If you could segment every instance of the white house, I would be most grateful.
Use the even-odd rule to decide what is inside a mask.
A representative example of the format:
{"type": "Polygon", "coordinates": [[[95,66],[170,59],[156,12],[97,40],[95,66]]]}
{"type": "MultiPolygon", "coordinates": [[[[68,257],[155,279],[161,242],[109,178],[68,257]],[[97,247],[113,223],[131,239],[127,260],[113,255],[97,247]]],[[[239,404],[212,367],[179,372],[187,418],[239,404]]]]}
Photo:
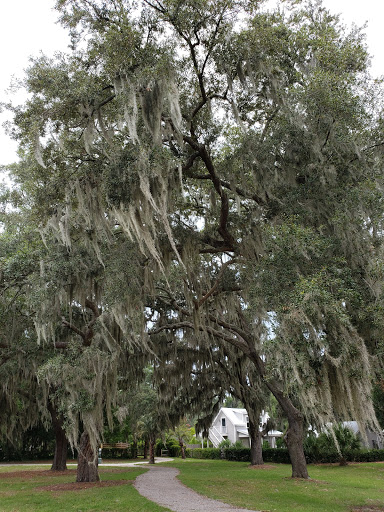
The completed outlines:
{"type": "MultiPolygon", "coordinates": [[[[209,430],[209,440],[213,445],[214,447],[218,447],[221,442],[226,439],[230,440],[232,444],[239,441],[246,447],[250,447],[250,439],[248,431],[249,422],[248,421],[248,415],[246,409],[236,408],[228,408],[222,407],[214,419],[209,430]]],[[[282,437],[282,432],[273,430],[269,432],[263,439],[268,441],[271,447],[276,447],[276,437],[282,437]]],[[[263,411],[260,420],[261,425],[266,423],[269,417],[268,413],[263,411]]]]}
{"type": "Polygon", "coordinates": [[[349,428],[360,440],[362,444],[365,448],[372,449],[382,449],[383,445],[383,438],[384,430],[381,437],[376,433],[366,428],[366,435],[365,437],[361,434],[358,423],[355,421],[346,421],[341,424],[345,427],[349,428]]]}

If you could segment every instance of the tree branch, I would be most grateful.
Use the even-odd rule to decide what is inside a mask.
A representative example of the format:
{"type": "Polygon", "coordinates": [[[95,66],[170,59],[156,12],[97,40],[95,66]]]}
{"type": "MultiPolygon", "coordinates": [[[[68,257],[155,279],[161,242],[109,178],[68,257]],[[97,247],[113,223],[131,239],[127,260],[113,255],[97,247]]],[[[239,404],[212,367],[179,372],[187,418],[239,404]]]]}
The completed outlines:
{"type": "Polygon", "coordinates": [[[227,267],[231,264],[236,262],[236,259],[232,259],[224,263],[221,268],[218,275],[214,285],[213,286],[199,301],[195,301],[195,306],[197,310],[217,289],[225,271],[227,267]]]}
{"type": "Polygon", "coordinates": [[[69,322],[63,317],[62,320],[62,324],[77,334],[83,338],[83,341],[85,338],[85,333],[75,326],[69,322]]]}

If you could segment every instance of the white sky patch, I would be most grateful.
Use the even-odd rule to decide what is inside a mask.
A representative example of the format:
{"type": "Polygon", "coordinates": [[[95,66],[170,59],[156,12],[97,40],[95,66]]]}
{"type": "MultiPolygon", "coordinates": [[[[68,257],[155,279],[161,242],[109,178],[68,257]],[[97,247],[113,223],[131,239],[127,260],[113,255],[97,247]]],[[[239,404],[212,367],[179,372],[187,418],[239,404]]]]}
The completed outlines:
{"type": "MultiPolygon", "coordinates": [[[[13,79],[23,79],[24,71],[29,66],[29,57],[38,56],[41,51],[45,54],[51,56],[57,51],[66,51],[70,41],[66,31],[59,25],[55,23],[58,17],[53,8],[54,0],[12,0],[2,2],[1,11],[0,45],[1,51],[0,102],[22,103],[25,99],[25,95],[19,93],[15,95],[7,91],[13,79]]],[[[0,165],[8,164],[17,160],[16,149],[16,143],[9,138],[0,126],[0,165]]],[[[3,112],[0,116],[0,124],[2,125],[10,116],[3,112]]]]}
{"type": "MultiPolygon", "coordinates": [[[[53,55],[55,51],[66,51],[69,43],[69,38],[66,31],[56,23],[57,15],[53,8],[55,0],[12,0],[2,2],[1,13],[0,45],[1,49],[0,100],[4,102],[10,101],[11,97],[6,91],[10,84],[13,76],[17,78],[22,78],[30,56],[37,56],[41,50],[46,55],[53,55]]],[[[360,26],[367,22],[367,41],[372,60],[372,75],[377,76],[384,75],[384,53],[382,49],[383,38],[382,33],[382,21],[384,17],[384,2],[375,0],[322,0],[325,7],[336,13],[341,13],[343,21],[348,25],[355,23],[360,26]]],[[[17,161],[16,144],[5,134],[4,129],[0,126],[0,166],[17,161]]],[[[0,124],[8,118],[6,113],[0,113],[0,124]]],[[[14,103],[23,102],[23,97],[20,93],[14,103]]],[[[273,5],[278,0],[270,0],[273,5]]]]}

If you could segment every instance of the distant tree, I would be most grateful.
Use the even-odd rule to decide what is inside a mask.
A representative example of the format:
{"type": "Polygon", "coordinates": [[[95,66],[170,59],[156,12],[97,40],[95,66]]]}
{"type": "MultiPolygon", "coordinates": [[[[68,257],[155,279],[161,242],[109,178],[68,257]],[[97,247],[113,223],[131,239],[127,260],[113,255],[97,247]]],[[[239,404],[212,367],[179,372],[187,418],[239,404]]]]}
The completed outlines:
{"type": "Polygon", "coordinates": [[[182,459],[186,459],[186,444],[193,438],[193,434],[191,431],[191,425],[184,419],[174,428],[170,432],[171,435],[175,437],[180,447],[180,451],[182,459]]]}

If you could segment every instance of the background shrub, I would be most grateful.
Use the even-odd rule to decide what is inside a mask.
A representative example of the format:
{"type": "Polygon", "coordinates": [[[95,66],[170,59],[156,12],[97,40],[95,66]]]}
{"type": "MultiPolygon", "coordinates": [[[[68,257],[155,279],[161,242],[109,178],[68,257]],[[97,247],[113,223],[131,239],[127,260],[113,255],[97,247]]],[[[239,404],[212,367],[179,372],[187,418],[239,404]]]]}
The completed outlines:
{"type": "MultiPolygon", "coordinates": [[[[378,450],[345,450],[343,454],[344,459],[348,462],[369,462],[384,461],[384,450],[378,450]]],[[[263,460],[267,463],[279,463],[290,464],[290,457],[287,449],[283,448],[267,448],[263,450],[263,460]]],[[[340,454],[335,450],[327,450],[322,453],[316,452],[315,458],[312,452],[305,452],[307,463],[340,463],[340,454]]],[[[225,459],[232,461],[251,462],[250,448],[237,448],[232,446],[224,449],[225,459]]],[[[200,449],[187,449],[187,457],[205,459],[220,459],[222,450],[218,448],[206,448],[200,449]]]]}

